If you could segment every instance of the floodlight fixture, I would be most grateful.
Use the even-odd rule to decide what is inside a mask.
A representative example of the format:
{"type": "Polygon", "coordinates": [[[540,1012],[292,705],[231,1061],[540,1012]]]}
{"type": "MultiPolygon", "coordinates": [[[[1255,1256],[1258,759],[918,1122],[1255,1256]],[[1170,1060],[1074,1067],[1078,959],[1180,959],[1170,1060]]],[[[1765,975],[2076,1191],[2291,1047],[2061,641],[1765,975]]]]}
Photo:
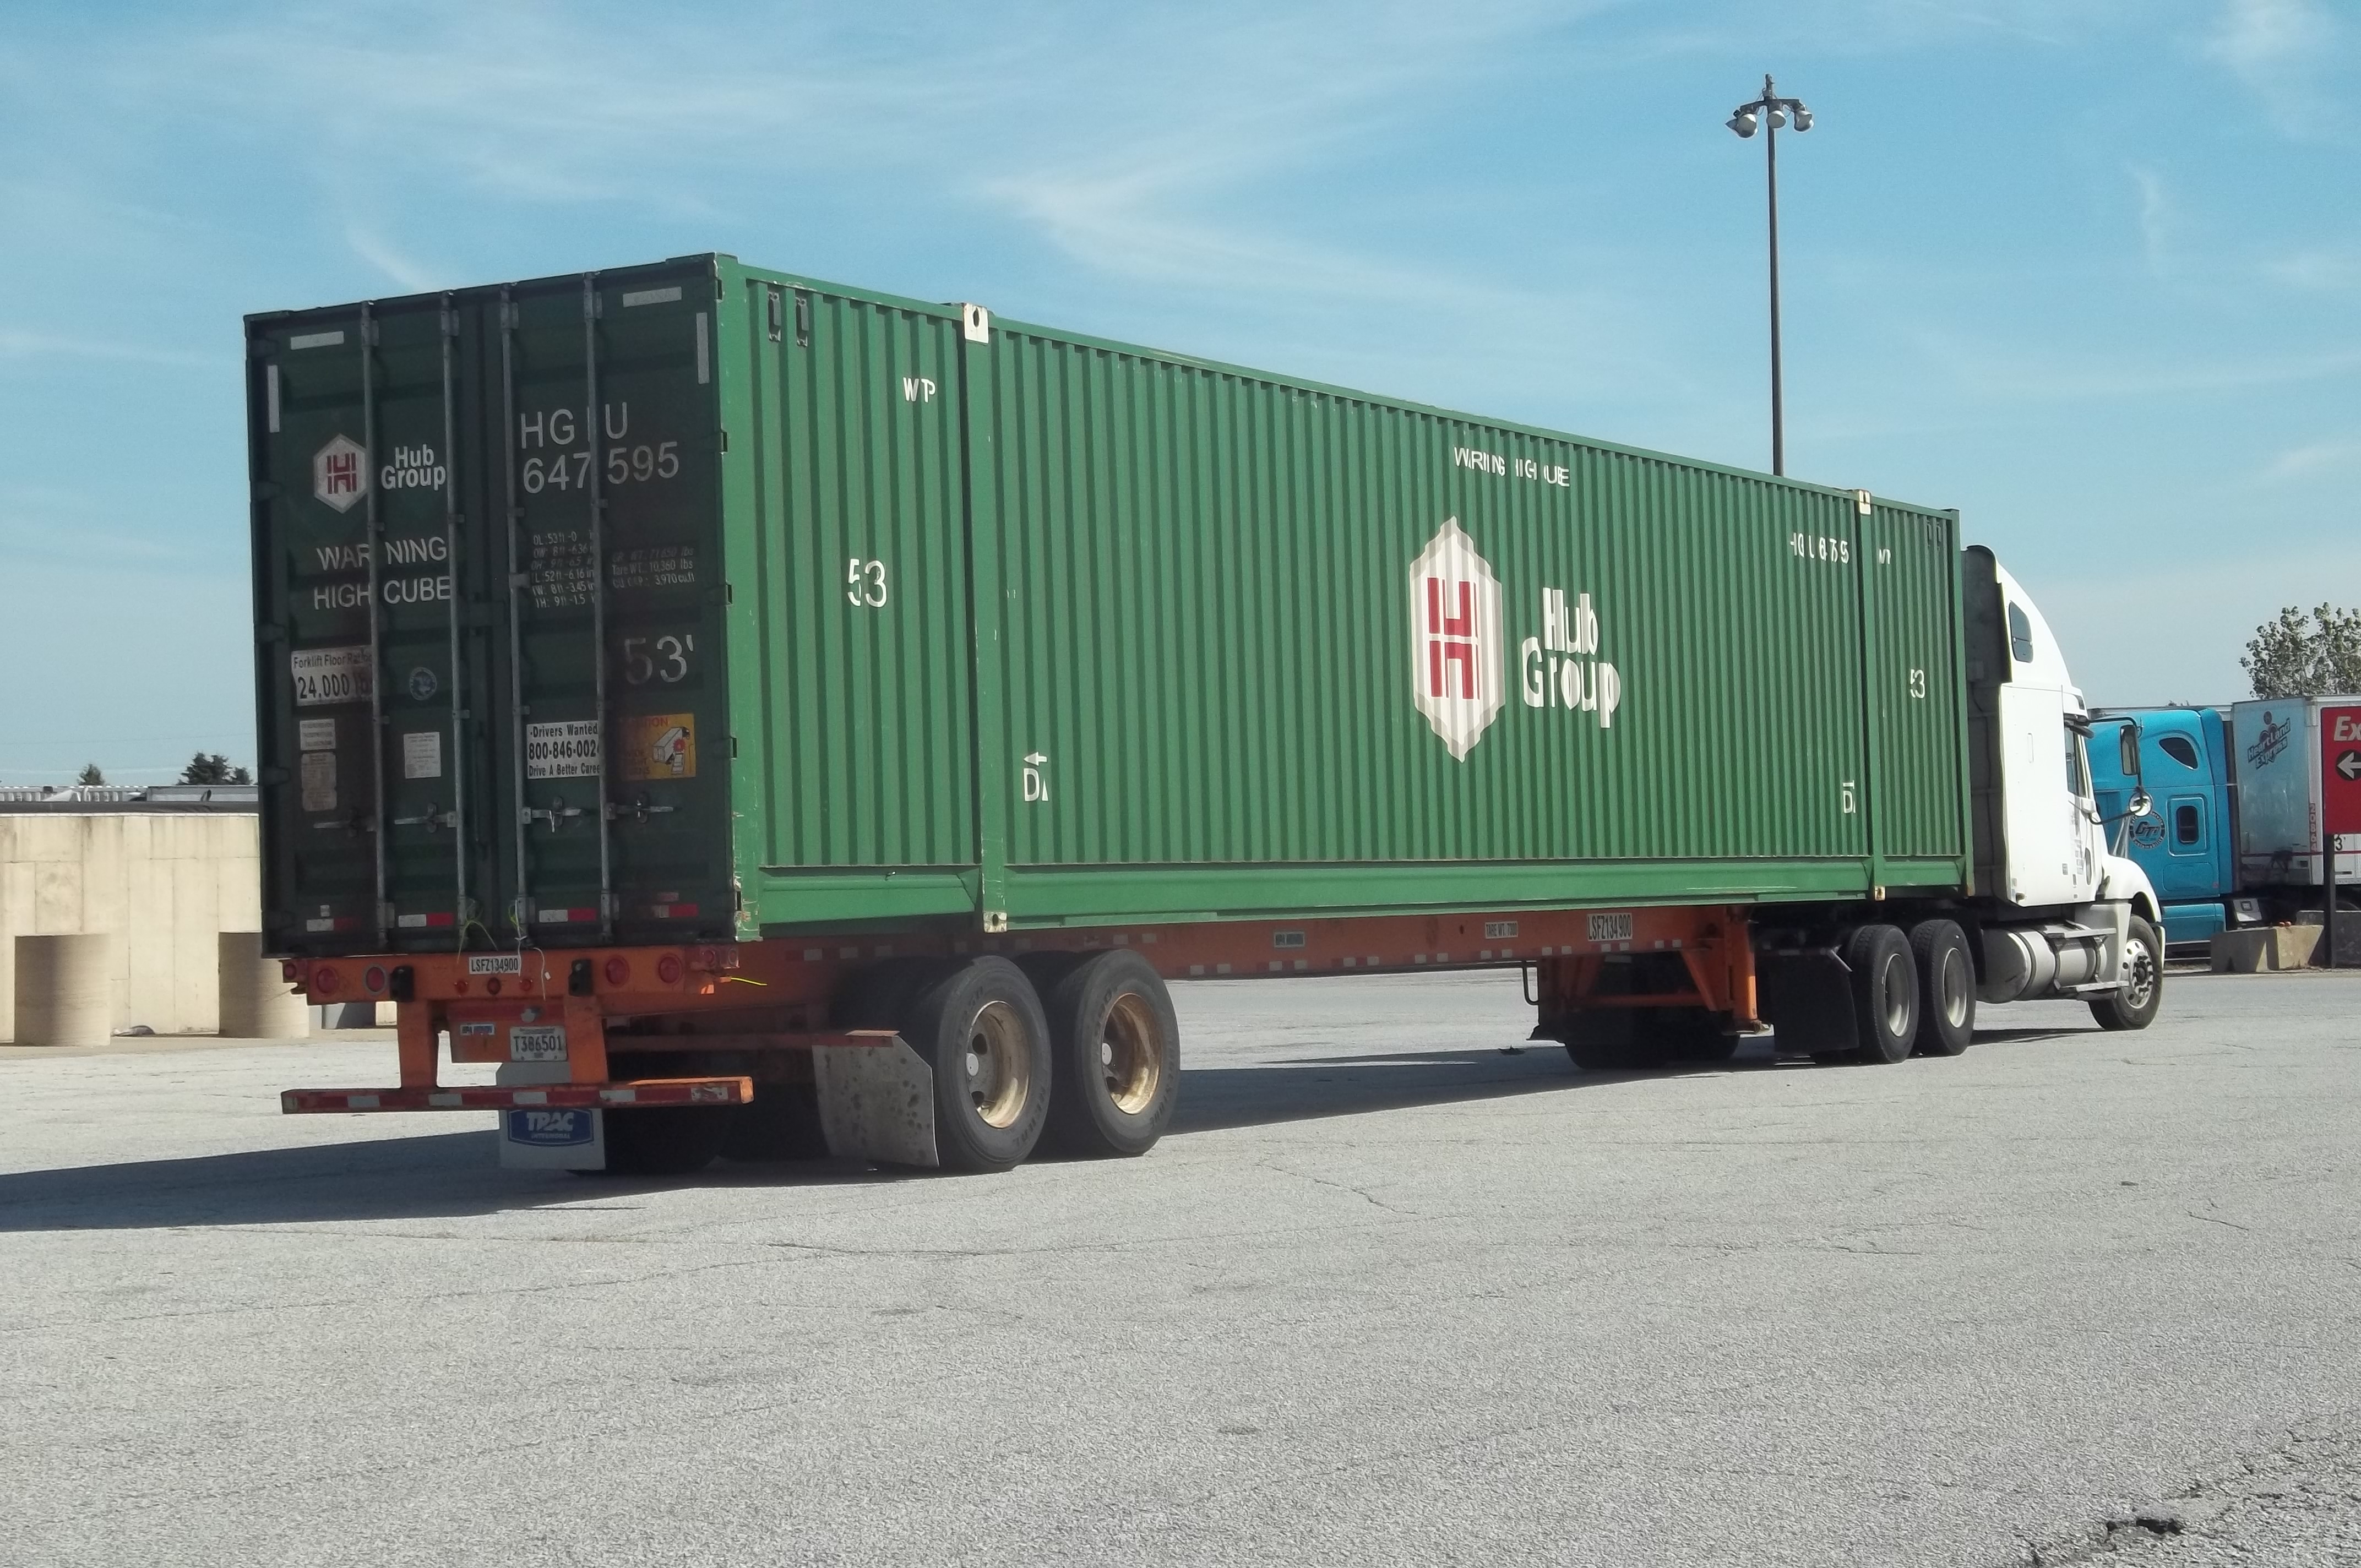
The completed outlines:
{"type": "Polygon", "coordinates": [[[1778,230],[1775,131],[1791,124],[1798,133],[1812,128],[1813,115],[1800,100],[1777,96],[1773,79],[1766,73],[1762,98],[1738,106],[1727,125],[1741,138],[1751,138],[1757,129],[1758,116],[1765,128],[1769,267],[1772,431],[1772,473],[1784,477],[1784,414],[1781,356],[1778,230]]]}

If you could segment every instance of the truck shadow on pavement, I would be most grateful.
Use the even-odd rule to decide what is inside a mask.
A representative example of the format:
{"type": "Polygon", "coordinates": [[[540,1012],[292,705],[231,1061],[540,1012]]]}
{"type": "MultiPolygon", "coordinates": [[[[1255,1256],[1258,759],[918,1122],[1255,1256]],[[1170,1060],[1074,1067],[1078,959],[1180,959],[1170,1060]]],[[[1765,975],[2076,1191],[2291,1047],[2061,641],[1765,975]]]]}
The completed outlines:
{"type": "MultiPolygon", "coordinates": [[[[0,1174],[0,1234],[458,1218],[597,1201],[599,1198],[693,1186],[818,1188],[930,1179],[928,1173],[877,1168],[838,1159],[717,1166],[691,1177],[588,1179],[565,1173],[506,1170],[499,1167],[493,1131],[487,1129],[0,1174]]],[[[1466,1047],[1303,1058],[1265,1064],[1188,1067],[1170,1135],[1180,1137],[1238,1128],[1574,1091],[1675,1075],[1817,1069],[1809,1061],[1779,1057],[1770,1044],[1752,1041],[1732,1061],[1645,1072],[1578,1072],[1555,1044],[1536,1041],[1514,1052],[1466,1047]]],[[[1979,1029],[1976,1044],[2009,1045],[2098,1034],[2094,1030],[1979,1029]]]]}

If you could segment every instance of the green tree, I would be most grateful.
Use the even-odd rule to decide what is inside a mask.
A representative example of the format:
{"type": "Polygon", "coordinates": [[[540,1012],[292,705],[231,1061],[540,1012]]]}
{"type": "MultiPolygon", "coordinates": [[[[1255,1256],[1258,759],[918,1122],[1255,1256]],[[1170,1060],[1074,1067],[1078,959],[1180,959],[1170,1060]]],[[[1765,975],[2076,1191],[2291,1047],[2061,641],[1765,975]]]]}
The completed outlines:
{"type": "Polygon", "coordinates": [[[224,754],[203,752],[200,750],[184,768],[179,782],[184,784],[214,785],[251,783],[250,776],[245,767],[234,767],[224,754]]]}
{"type": "Polygon", "coordinates": [[[2258,699],[2361,692],[2361,610],[2344,609],[2325,603],[2316,606],[2308,618],[2295,607],[2285,607],[2275,620],[2258,627],[2240,662],[2258,699]]]}
{"type": "Polygon", "coordinates": [[[105,783],[103,772],[95,762],[88,762],[77,776],[76,784],[82,785],[100,785],[105,783]]]}

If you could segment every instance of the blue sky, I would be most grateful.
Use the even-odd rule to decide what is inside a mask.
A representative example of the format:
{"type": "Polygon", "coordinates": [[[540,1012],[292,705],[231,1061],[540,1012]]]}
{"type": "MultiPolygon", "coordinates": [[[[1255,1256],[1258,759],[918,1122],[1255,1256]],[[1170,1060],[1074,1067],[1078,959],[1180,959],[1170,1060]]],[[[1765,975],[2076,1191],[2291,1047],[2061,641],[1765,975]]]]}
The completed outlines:
{"type": "Polygon", "coordinates": [[[16,0],[0,51],[0,782],[60,782],[88,758],[124,781],[166,777],[197,747],[251,758],[239,325],[242,313],[722,249],[778,267],[1723,462],[1767,466],[1761,149],[1720,124],[1768,69],[1818,117],[1809,136],[1781,137],[1790,474],[1960,510],[2040,600],[2093,702],[2222,700],[2244,694],[2236,659],[2252,627],[2286,603],[2361,603],[2361,10],[2312,0],[1791,0],[1785,4],[1214,4],[1203,5],[401,3],[140,5],[16,0]]]}

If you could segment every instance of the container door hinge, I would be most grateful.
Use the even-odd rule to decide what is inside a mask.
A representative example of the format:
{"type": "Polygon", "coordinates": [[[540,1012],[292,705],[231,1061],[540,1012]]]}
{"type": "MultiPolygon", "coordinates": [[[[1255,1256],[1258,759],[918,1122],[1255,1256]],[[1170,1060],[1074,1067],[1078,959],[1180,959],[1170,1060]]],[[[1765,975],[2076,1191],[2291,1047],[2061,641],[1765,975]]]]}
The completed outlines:
{"type": "Polygon", "coordinates": [[[777,285],[766,288],[766,318],[767,334],[770,341],[775,343],[782,341],[784,330],[784,305],[783,291],[777,285]]]}
{"type": "Polygon", "coordinates": [[[808,347],[811,342],[812,322],[812,304],[810,293],[801,290],[796,291],[796,340],[797,347],[808,347]]]}

